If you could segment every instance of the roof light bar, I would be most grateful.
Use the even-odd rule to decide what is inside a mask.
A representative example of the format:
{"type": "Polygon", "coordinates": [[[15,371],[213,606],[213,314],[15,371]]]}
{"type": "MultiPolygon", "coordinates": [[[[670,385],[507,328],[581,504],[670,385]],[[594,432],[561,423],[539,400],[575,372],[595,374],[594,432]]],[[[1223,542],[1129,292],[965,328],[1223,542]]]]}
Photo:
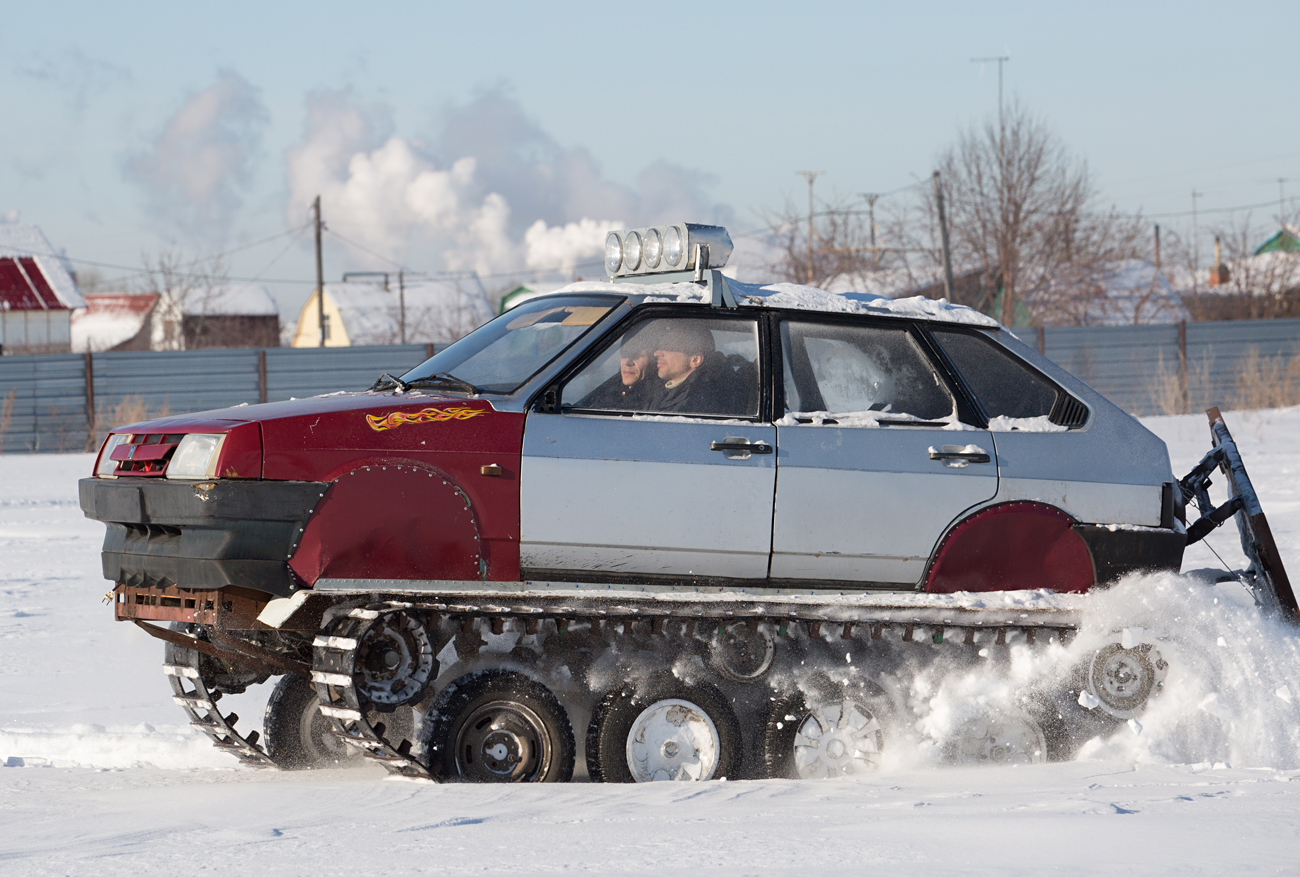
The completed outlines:
{"type": "Polygon", "coordinates": [[[725,227],[687,223],[677,223],[673,225],[614,231],[607,235],[605,249],[605,266],[608,274],[612,277],[688,271],[697,269],[696,258],[697,251],[707,255],[704,264],[699,268],[718,269],[724,267],[733,250],[733,244],[725,227]]]}

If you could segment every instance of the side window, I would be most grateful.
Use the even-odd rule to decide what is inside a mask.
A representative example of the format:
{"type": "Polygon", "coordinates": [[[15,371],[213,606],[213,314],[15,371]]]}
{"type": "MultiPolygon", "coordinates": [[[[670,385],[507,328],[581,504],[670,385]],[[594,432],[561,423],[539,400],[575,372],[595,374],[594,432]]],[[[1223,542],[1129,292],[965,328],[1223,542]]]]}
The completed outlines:
{"type": "Polygon", "coordinates": [[[784,322],[782,328],[786,405],[788,412],[828,412],[836,414],[875,412],[909,415],[924,420],[939,419],[953,414],[953,399],[924,352],[904,327],[858,326],[804,322],[784,322]]]}
{"type": "Polygon", "coordinates": [[[1049,416],[1057,399],[1057,388],[991,340],[973,333],[938,329],[932,329],[933,336],[962,375],[989,417],[1028,418],[1049,416]]]}
{"type": "Polygon", "coordinates": [[[755,320],[678,317],[664,317],[640,321],[619,335],[611,346],[565,385],[562,392],[562,410],[748,417],[757,416],[759,403],[758,332],[755,320]]]}

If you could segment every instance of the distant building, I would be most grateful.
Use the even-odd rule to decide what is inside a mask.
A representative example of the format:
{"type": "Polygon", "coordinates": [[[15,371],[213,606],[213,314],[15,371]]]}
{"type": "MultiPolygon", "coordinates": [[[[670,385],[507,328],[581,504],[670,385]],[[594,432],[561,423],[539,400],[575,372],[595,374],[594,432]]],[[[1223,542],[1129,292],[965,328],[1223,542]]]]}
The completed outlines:
{"type": "MultiPolygon", "coordinates": [[[[325,346],[387,345],[404,343],[446,343],[456,340],[494,317],[490,301],[476,273],[467,273],[429,279],[407,279],[400,286],[394,274],[387,284],[378,281],[326,283],[324,291],[325,346]]],[[[317,294],[313,293],[308,298],[300,312],[292,343],[293,347],[314,347],[319,345],[320,324],[317,294]]]]}
{"type": "Polygon", "coordinates": [[[71,348],[71,318],[73,309],[85,306],[72,275],[38,227],[26,224],[0,223],[0,354],[69,352],[71,348]]]}
{"type": "Polygon", "coordinates": [[[85,296],[86,308],[73,316],[72,340],[74,350],[177,350],[207,348],[280,347],[280,330],[278,308],[265,287],[255,284],[225,284],[157,294],[98,294],[85,296]]]}
{"type": "Polygon", "coordinates": [[[553,292],[565,286],[568,282],[554,282],[540,283],[535,282],[516,286],[505,293],[500,299],[498,313],[503,313],[523,302],[535,297],[553,292]]]}
{"type": "Polygon", "coordinates": [[[1264,242],[1254,251],[1254,255],[1260,255],[1271,252],[1300,252],[1300,230],[1293,226],[1285,226],[1264,242]]]}

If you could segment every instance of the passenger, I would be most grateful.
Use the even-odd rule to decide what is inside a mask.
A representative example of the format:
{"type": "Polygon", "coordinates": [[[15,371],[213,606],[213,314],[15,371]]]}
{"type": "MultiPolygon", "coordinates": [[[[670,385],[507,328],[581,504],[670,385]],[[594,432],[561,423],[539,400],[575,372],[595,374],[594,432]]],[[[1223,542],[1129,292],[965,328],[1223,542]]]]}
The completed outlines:
{"type": "Polygon", "coordinates": [[[720,384],[725,377],[722,370],[712,366],[717,358],[713,334],[704,326],[692,321],[672,321],[664,328],[654,352],[657,373],[663,388],[658,397],[656,411],[675,413],[730,413],[729,395],[720,384]]]}
{"type": "Polygon", "coordinates": [[[654,397],[658,394],[660,387],[654,376],[653,348],[654,344],[651,334],[644,325],[626,334],[620,344],[619,373],[609,378],[584,398],[578,407],[608,410],[643,411],[653,410],[654,397]]]}

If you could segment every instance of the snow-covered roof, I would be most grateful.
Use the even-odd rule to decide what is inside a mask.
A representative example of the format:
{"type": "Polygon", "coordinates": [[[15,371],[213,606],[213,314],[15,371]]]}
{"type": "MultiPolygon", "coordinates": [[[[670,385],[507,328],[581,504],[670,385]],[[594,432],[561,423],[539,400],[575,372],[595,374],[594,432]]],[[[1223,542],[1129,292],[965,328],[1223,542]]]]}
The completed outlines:
{"type": "Polygon", "coordinates": [[[177,297],[183,313],[188,316],[273,316],[279,313],[277,306],[266,287],[259,284],[244,283],[192,289],[177,297]]]}
{"type": "MultiPolygon", "coordinates": [[[[406,339],[408,343],[443,343],[457,339],[496,316],[477,274],[467,274],[444,278],[405,280],[406,339]]],[[[377,282],[326,283],[326,294],[340,311],[349,342],[353,345],[395,344],[401,338],[401,308],[398,285],[391,283],[387,291],[377,282]]]]}
{"type": "Polygon", "coordinates": [[[558,282],[531,282],[519,285],[506,293],[501,300],[502,310],[509,309],[533,298],[555,292],[567,285],[568,281],[558,282]]]}
{"type": "Polygon", "coordinates": [[[39,268],[50,288],[63,306],[70,309],[85,307],[85,303],[64,261],[37,226],[29,224],[0,222],[0,257],[32,258],[39,268]]]}
{"type": "MultiPolygon", "coordinates": [[[[999,326],[996,320],[969,307],[953,304],[943,299],[934,300],[920,296],[893,298],[862,292],[832,292],[814,287],[791,283],[753,284],[730,280],[728,284],[741,306],[763,306],[825,312],[858,314],[931,320],[995,328],[999,326]]],[[[689,283],[674,283],[639,285],[601,281],[584,281],[570,284],[559,290],[565,292],[615,292],[623,295],[636,294],[646,295],[648,301],[704,302],[709,293],[697,285],[689,283]]]]}
{"type": "Polygon", "coordinates": [[[73,351],[99,351],[108,350],[132,338],[140,331],[148,314],[159,297],[152,293],[139,294],[89,294],[84,296],[86,307],[73,312],[71,322],[71,343],[73,351]]]}

